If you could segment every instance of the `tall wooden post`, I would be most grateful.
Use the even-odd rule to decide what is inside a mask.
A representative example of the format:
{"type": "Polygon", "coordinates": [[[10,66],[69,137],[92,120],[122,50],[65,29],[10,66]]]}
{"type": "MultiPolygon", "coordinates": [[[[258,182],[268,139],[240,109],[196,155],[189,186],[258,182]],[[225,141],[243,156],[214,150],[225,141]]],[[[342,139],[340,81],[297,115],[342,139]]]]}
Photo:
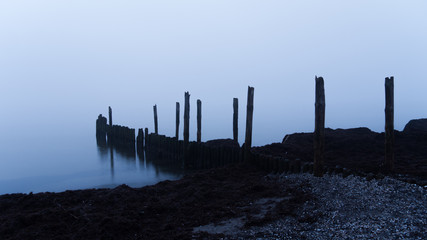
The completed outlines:
{"type": "Polygon", "coordinates": [[[202,114],[201,111],[202,105],[201,100],[198,99],[197,102],[197,142],[200,143],[201,143],[201,117],[202,119],[201,114],[202,114]]]}
{"type": "Polygon", "coordinates": [[[189,129],[190,111],[190,105],[189,100],[190,102],[190,96],[189,92],[185,92],[185,96],[184,115],[184,135],[183,133],[184,140],[183,144],[184,150],[184,164],[188,157],[188,153],[189,137],[189,129]]]}
{"type": "Polygon", "coordinates": [[[313,172],[315,176],[319,177],[323,176],[324,154],[324,136],[325,114],[325,98],[324,85],[324,81],[322,77],[317,77],[316,75],[315,80],[316,84],[315,101],[315,120],[314,143],[314,167],[313,172]]]}
{"type": "Polygon", "coordinates": [[[179,102],[176,102],[176,132],[175,134],[176,140],[179,140],[179,130],[180,118],[179,120],[180,114],[180,106],[179,102]]]}
{"type": "Polygon", "coordinates": [[[112,127],[112,110],[110,106],[109,107],[109,126],[112,127]]]}
{"type": "Polygon", "coordinates": [[[385,79],[385,102],[386,100],[385,107],[385,164],[384,164],[386,172],[392,172],[394,167],[394,111],[394,76],[385,79]]]}
{"type": "Polygon", "coordinates": [[[233,101],[233,137],[234,141],[238,142],[238,98],[234,98],[233,101]]]}
{"type": "Polygon", "coordinates": [[[254,92],[254,88],[249,86],[248,85],[248,89],[247,108],[246,127],[245,143],[244,156],[244,160],[249,162],[250,158],[250,152],[252,141],[252,135],[253,115],[253,110],[254,92]]]}
{"type": "Polygon", "coordinates": [[[155,133],[156,134],[158,134],[158,122],[157,109],[157,105],[154,105],[153,107],[154,117],[155,133]]]}

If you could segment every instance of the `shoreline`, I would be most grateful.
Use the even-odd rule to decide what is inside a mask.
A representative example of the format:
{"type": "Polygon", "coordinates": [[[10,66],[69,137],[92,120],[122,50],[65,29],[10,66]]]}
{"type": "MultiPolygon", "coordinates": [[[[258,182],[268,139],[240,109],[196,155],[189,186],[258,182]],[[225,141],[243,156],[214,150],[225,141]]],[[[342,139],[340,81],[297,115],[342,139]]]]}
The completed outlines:
{"type": "Polygon", "coordinates": [[[124,184],[112,189],[94,189],[67,191],[58,193],[10,194],[0,196],[0,238],[5,239],[175,239],[272,239],[304,238],[327,239],[334,237],[354,236],[360,239],[385,238],[422,239],[425,235],[427,204],[427,188],[389,178],[367,180],[360,176],[337,174],[327,174],[323,177],[319,178],[307,173],[293,174],[274,174],[261,170],[249,164],[238,164],[221,168],[199,171],[174,181],[163,181],[154,185],[138,188],[131,188],[124,184]],[[405,227],[400,223],[405,220],[405,227]]]}
{"type": "MultiPolygon", "coordinates": [[[[427,216],[427,188],[425,182],[427,175],[427,134],[396,134],[396,173],[382,176],[380,167],[383,157],[384,135],[364,128],[330,130],[326,130],[325,163],[325,175],[321,179],[308,173],[292,173],[293,169],[282,173],[274,169],[265,168],[249,163],[242,163],[192,172],[175,181],[168,180],[140,188],[132,188],[124,184],[111,189],[93,189],[66,191],[57,193],[17,194],[0,195],[0,239],[196,239],[283,239],[296,238],[321,239],[342,238],[350,236],[361,239],[379,238],[422,239],[426,237],[427,216]],[[418,186],[409,182],[418,182],[418,186]],[[403,179],[405,175],[412,178],[403,179]]],[[[253,148],[253,152],[271,157],[280,157],[308,163],[313,157],[312,133],[296,133],[286,137],[284,142],[253,148]]]]}

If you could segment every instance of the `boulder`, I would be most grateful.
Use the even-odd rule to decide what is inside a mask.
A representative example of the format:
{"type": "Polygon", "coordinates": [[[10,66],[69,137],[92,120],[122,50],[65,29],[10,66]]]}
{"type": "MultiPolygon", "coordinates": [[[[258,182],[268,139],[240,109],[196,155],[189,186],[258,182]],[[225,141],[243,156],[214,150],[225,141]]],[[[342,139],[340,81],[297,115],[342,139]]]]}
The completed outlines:
{"type": "Polygon", "coordinates": [[[423,118],[425,119],[420,119],[410,120],[406,125],[403,131],[404,133],[411,134],[427,134],[427,118],[423,118]]]}

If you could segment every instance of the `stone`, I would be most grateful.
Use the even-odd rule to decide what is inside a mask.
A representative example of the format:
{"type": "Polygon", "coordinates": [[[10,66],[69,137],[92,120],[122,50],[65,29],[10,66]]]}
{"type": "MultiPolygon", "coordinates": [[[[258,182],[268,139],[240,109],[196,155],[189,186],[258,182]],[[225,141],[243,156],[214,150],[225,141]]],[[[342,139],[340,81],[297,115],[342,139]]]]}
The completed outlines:
{"type": "Polygon", "coordinates": [[[423,118],[425,119],[419,119],[411,120],[406,124],[404,129],[403,132],[407,134],[415,134],[419,133],[423,134],[427,134],[427,118],[423,118]]]}

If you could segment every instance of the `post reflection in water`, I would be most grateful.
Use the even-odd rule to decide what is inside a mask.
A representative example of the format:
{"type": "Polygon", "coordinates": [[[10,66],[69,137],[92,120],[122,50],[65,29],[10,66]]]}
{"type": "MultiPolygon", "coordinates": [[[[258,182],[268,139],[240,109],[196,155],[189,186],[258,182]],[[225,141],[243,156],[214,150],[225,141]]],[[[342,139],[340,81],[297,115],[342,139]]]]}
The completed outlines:
{"type": "Polygon", "coordinates": [[[183,176],[184,173],[182,168],[174,166],[170,164],[165,164],[161,161],[149,157],[143,148],[136,148],[134,144],[127,144],[119,143],[116,141],[108,141],[108,137],[104,135],[97,135],[97,142],[98,154],[101,160],[105,163],[109,160],[110,162],[109,166],[110,168],[111,181],[110,185],[115,186],[118,184],[138,185],[142,186],[156,183],[163,180],[173,180],[178,179],[183,176]]]}
{"type": "Polygon", "coordinates": [[[114,179],[114,158],[113,149],[114,148],[110,147],[110,161],[111,173],[111,177],[113,181],[114,179]]]}

